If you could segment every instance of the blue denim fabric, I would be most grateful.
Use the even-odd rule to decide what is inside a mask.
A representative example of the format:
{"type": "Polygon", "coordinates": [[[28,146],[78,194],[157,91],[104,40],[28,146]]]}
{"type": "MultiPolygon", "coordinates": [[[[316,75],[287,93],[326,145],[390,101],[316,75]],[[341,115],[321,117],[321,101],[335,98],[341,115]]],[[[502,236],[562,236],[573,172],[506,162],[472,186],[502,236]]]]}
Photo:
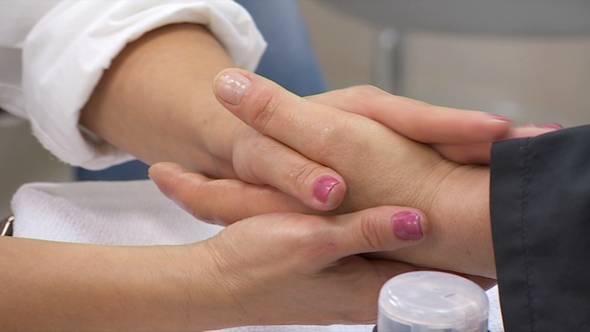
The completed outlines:
{"type": "MultiPolygon", "coordinates": [[[[304,96],[324,92],[326,88],[316,57],[310,43],[308,32],[301,14],[296,0],[238,0],[252,15],[258,27],[267,41],[269,46],[260,63],[257,73],[273,80],[296,94],[304,96]]],[[[83,181],[113,181],[146,179],[148,166],[139,161],[132,161],[100,171],[91,171],[76,167],[76,179],[83,181]]]]}

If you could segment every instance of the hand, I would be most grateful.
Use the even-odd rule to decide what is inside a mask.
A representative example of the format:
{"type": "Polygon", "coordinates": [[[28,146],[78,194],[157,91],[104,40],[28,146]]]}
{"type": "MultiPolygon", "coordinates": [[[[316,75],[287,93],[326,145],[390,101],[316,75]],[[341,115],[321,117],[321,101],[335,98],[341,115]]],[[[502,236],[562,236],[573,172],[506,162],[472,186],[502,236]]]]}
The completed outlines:
{"type": "MultiPolygon", "coordinates": [[[[493,277],[495,275],[489,226],[488,195],[488,169],[460,165],[444,159],[432,149],[402,137],[382,125],[363,117],[294,96],[273,83],[250,73],[229,69],[218,76],[216,91],[220,97],[229,75],[239,73],[242,77],[229,80],[249,81],[246,93],[238,99],[219,98],[221,103],[233,113],[262,134],[274,138],[307,157],[335,170],[345,178],[350,189],[340,211],[350,211],[387,204],[397,204],[418,207],[427,213],[437,231],[435,236],[419,247],[399,252],[391,256],[422,265],[493,277]]],[[[261,214],[270,211],[308,211],[291,198],[273,189],[254,186],[232,180],[211,181],[201,175],[188,173],[168,165],[152,167],[151,176],[166,194],[183,203],[187,209],[202,217],[230,222],[251,215],[261,214]],[[207,206],[197,206],[193,203],[206,198],[207,206]]],[[[554,129],[529,129],[520,131],[546,132],[554,129]]]]}
{"type": "MultiPolygon", "coordinates": [[[[212,275],[218,282],[216,287],[226,290],[229,306],[226,311],[226,317],[234,317],[230,325],[216,327],[255,325],[314,324],[312,325],[374,323],[377,316],[377,302],[380,289],[386,281],[399,274],[417,270],[414,266],[393,261],[374,258],[363,254],[394,250],[417,245],[430,236],[430,227],[424,215],[418,210],[399,207],[385,206],[344,215],[326,217],[292,214],[272,214],[254,217],[234,223],[209,240],[196,244],[196,248],[205,248],[206,256],[214,259],[216,268],[212,275]]],[[[468,277],[484,288],[490,288],[494,281],[484,278],[468,277]]]]}
{"type": "MultiPolygon", "coordinates": [[[[231,65],[231,60],[220,43],[202,26],[191,24],[172,24],[149,32],[127,45],[105,72],[82,111],[79,122],[107,143],[150,164],[163,161],[171,161],[215,178],[237,178],[250,183],[270,185],[295,198],[314,211],[329,211],[339,206],[346,191],[346,181],[335,171],[310,159],[273,139],[260,135],[224,109],[212,94],[211,81],[220,70],[231,65]]],[[[478,112],[463,112],[455,110],[437,111],[437,108],[399,97],[373,98],[372,89],[360,87],[313,97],[316,103],[343,103],[342,110],[359,113],[391,125],[393,129],[415,140],[427,143],[490,142],[506,133],[510,126],[510,122],[478,112]],[[427,117],[433,111],[437,116],[427,117]]],[[[99,164],[85,159],[95,168],[99,164]]],[[[112,148],[105,144],[101,148],[107,150],[112,148]]]]}
{"type": "Polygon", "coordinates": [[[391,261],[364,257],[357,254],[397,249],[417,244],[430,232],[423,213],[416,210],[396,207],[380,207],[345,215],[325,217],[290,214],[274,214],[255,217],[237,222],[224,229],[222,233],[196,246],[207,249],[216,266],[213,276],[220,283],[216,286],[226,291],[231,304],[226,310],[228,317],[234,317],[230,326],[243,325],[309,324],[353,324],[374,322],[377,314],[376,306],[379,290],[387,280],[399,274],[414,270],[413,266],[391,261]]]}
{"type": "Polygon", "coordinates": [[[429,226],[423,214],[414,209],[389,206],[376,208],[347,215],[328,217],[282,214],[260,216],[237,222],[210,239],[193,244],[169,246],[124,247],[61,243],[7,237],[0,239],[0,249],[7,257],[0,260],[0,284],[11,285],[2,290],[0,330],[5,331],[81,331],[201,331],[247,325],[361,323],[375,321],[378,290],[390,277],[415,269],[405,264],[356,255],[416,245],[429,235],[429,226]]]}
{"type": "MultiPolygon", "coordinates": [[[[521,135],[520,130],[510,131],[511,123],[507,118],[474,111],[465,111],[435,106],[406,98],[390,95],[376,88],[368,86],[359,86],[305,98],[315,104],[327,105],[340,110],[365,116],[380,122],[402,135],[419,142],[433,144],[434,149],[447,158],[462,163],[488,163],[491,143],[497,139],[521,135]]],[[[248,183],[270,185],[295,198],[308,207],[321,211],[333,210],[341,204],[347,189],[345,181],[338,173],[304,156],[285,145],[246,126],[241,128],[234,136],[232,147],[232,167],[238,178],[248,183]]],[[[241,88],[245,86],[236,80],[229,83],[241,88]]]]}

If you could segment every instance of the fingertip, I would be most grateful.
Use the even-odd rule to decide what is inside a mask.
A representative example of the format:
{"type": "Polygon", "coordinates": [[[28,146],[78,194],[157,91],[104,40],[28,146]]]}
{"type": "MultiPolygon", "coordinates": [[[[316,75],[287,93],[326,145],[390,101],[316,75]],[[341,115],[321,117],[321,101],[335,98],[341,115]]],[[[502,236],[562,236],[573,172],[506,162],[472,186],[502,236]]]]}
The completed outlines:
{"type": "Polygon", "coordinates": [[[323,211],[328,211],[333,210],[340,206],[343,201],[347,191],[347,187],[345,181],[340,176],[330,175],[324,175],[315,180],[312,189],[313,201],[312,206],[318,210],[323,211]]]}
{"type": "Polygon", "coordinates": [[[421,211],[414,209],[408,209],[397,210],[391,217],[391,223],[394,235],[401,240],[414,242],[423,240],[428,230],[426,216],[421,211]]]}
{"type": "Polygon", "coordinates": [[[230,67],[223,69],[215,76],[214,81],[214,82],[218,80],[220,77],[233,73],[237,73],[241,75],[243,75],[251,79],[255,74],[252,73],[244,69],[236,67],[230,67]]]}
{"type": "Polygon", "coordinates": [[[511,119],[506,116],[492,113],[487,113],[490,118],[490,122],[491,121],[494,123],[509,125],[511,126],[513,122],[512,121],[511,119]]]}
{"type": "Polygon", "coordinates": [[[238,71],[233,70],[229,70],[222,73],[215,78],[214,85],[214,92],[216,97],[223,103],[228,105],[239,106],[243,98],[248,92],[252,84],[251,80],[238,71]]]}
{"type": "Polygon", "coordinates": [[[347,185],[344,179],[340,178],[340,182],[333,190],[330,196],[329,203],[328,205],[331,211],[339,207],[342,203],[343,202],[347,192],[347,185]]]}
{"type": "Polygon", "coordinates": [[[159,162],[149,167],[148,171],[148,175],[153,181],[155,177],[156,178],[161,178],[167,175],[171,175],[185,171],[181,165],[175,163],[169,162],[159,162]]]}
{"type": "Polygon", "coordinates": [[[486,142],[492,142],[508,133],[513,124],[512,120],[504,116],[480,111],[459,111],[461,113],[453,113],[459,118],[456,118],[457,128],[455,128],[458,133],[463,133],[463,139],[459,141],[449,142],[436,142],[439,143],[445,143],[466,144],[486,142]]]}
{"type": "Polygon", "coordinates": [[[508,133],[513,125],[513,121],[509,118],[503,115],[493,114],[491,113],[479,112],[483,120],[484,127],[476,129],[482,134],[483,141],[492,142],[502,137],[508,133]]]}
{"type": "Polygon", "coordinates": [[[422,136],[426,136],[421,141],[429,143],[448,144],[468,144],[488,142],[492,142],[507,134],[512,126],[512,121],[505,117],[480,111],[470,111],[440,107],[434,107],[438,110],[437,117],[430,117],[428,131],[422,136]]]}
{"type": "Polygon", "coordinates": [[[542,128],[557,130],[560,130],[565,128],[564,126],[558,123],[549,123],[547,124],[537,125],[537,127],[542,128]]]}
{"type": "Polygon", "coordinates": [[[162,193],[163,193],[167,196],[170,196],[172,190],[173,190],[177,175],[184,172],[184,168],[177,164],[169,162],[161,162],[153,165],[149,168],[148,173],[149,178],[155,183],[162,193]]]}
{"type": "Polygon", "coordinates": [[[510,130],[502,139],[514,139],[519,138],[534,137],[545,134],[557,131],[563,129],[556,126],[550,126],[544,125],[540,126],[534,125],[526,125],[528,126],[517,127],[510,130]]]}

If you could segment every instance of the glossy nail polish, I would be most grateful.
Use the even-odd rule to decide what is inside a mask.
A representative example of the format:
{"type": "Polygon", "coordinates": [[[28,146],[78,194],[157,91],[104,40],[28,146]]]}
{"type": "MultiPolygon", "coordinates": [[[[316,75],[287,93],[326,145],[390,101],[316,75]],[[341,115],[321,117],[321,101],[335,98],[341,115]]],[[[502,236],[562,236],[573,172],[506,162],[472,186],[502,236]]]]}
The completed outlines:
{"type": "Polygon", "coordinates": [[[330,195],[336,186],[340,184],[340,181],[330,176],[324,176],[317,181],[314,186],[313,193],[314,197],[319,201],[324,204],[328,203],[330,195]]]}
{"type": "Polygon", "coordinates": [[[394,233],[397,237],[403,240],[408,240],[413,241],[420,240],[423,236],[423,232],[421,223],[422,221],[422,216],[416,212],[410,211],[403,211],[397,213],[393,215],[392,220],[393,225],[394,233]]]}
{"type": "Polygon", "coordinates": [[[557,130],[565,128],[564,127],[563,125],[556,123],[549,123],[551,124],[547,124],[537,125],[537,127],[542,128],[553,129],[557,130]]]}
{"type": "Polygon", "coordinates": [[[215,85],[215,94],[221,99],[229,104],[236,105],[240,104],[242,98],[250,86],[251,82],[247,77],[237,72],[230,71],[222,74],[216,78],[215,85]]]}
{"type": "Polygon", "coordinates": [[[497,114],[488,114],[492,117],[493,121],[495,121],[505,123],[512,123],[512,120],[509,118],[505,116],[497,114]]]}

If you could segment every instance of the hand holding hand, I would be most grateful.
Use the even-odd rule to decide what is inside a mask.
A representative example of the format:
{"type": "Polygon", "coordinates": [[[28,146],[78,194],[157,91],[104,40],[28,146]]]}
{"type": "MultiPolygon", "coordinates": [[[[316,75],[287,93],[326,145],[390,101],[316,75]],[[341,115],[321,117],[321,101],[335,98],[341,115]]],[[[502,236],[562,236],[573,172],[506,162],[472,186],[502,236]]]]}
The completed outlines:
{"type": "MultiPolygon", "coordinates": [[[[253,74],[236,70],[228,70],[219,75],[216,82],[216,92],[221,103],[235,115],[260,133],[258,137],[271,137],[308,158],[337,171],[347,182],[349,191],[339,211],[343,212],[390,204],[413,206],[422,209],[431,219],[436,235],[420,247],[391,255],[417,264],[494,277],[494,267],[489,226],[488,195],[488,171],[484,168],[460,165],[443,158],[431,148],[409,140],[378,123],[354,113],[369,113],[366,109],[383,110],[386,102],[393,104],[398,99],[378,91],[366,92],[361,101],[353,99],[349,90],[337,92],[342,98],[331,98],[325,103],[350,105],[346,112],[329,105],[316,103],[312,100],[324,98],[303,99],[289,93],[275,84],[253,74]]],[[[183,203],[187,209],[203,218],[230,222],[254,215],[277,211],[311,212],[289,196],[271,188],[255,186],[234,180],[222,180],[212,181],[198,174],[191,174],[169,165],[152,167],[152,177],[167,195],[183,203]],[[207,205],[192,206],[204,198],[208,201],[207,205]]],[[[380,115],[381,120],[424,139],[427,131],[415,123],[423,123],[429,119],[449,116],[456,119],[450,124],[461,123],[459,116],[452,111],[429,107],[414,101],[414,108],[427,107],[423,111],[415,113],[398,111],[386,116],[380,115]],[[425,120],[405,122],[400,114],[412,114],[422,116],[425,120]],[[402,118],[398,123],[395,117],[402,118]]],[[[454,135],[466,137],[473,134],[468,128],[477,128],[472,126],[459,126],[454,135]]],[[[519,132],[540,133],[554,129],[525,128],[519,132]]],[[[485,148],[474,147],[464,157],[475,151],[485,159],[485,148]]],[[[459,147],[447,146],[446,151],[458,151],[459,147]]],[[[446,136],[433,129],[441,141],[446,136]]]]}
{"type": "MultiPolygon", "coordinates": [[[[297,98],[301,105],[311,110],[317,106],[321,109],[327,107],[350,113],[355,113],[380,122],[401,135],[422,143],[432,144],[433,148],[446,157],[460,163],[488,163],[491,143],[497,139],[522,134],[510,130],[511,122],[504,117],[473,111],[465,111],[435,106],[406,98],[390,95],[376,88],[368,86],[359,86],[304,98],[297,98]]],[[[346,179],[333,170],[319,162],[300,153],[284,142],[279,142],[245,125],[234,132],[231,151],[232,168],[237,178],[248,183],[269,185],[295,198],[308,207],[321,211],[333,210],[341,204],[347,190],[346,179]]],[[[218,78],[215,90],[217,96],[225,90],[228,99],[236,99],[239,92],[250,84],[247,79],[231,77],[221,74],[218,78]]],[[[274,107],[270,104],[257,106],[274,107]]],[[[271,93],[280,92],[279,88],[271,93]]],[[[267,99],[271,104],[274,99],[267,99]]]]}
{"type": "Polygon", "coordinates": [[[366,258],[357,254],[396,250],[419,243],[429,232],[427,221],[419,210],[388,206],[371,209],[350,214],[330,217],[310,216],[294,214],[272,214],[254,217],[234,223],[212,238],[196,245],[204,250],[214,263],[213,275],[218,287],[225,290],[228,306],[227,315],[232,318],[231,325],[320,324],[334,324],[371,323],[375,321],[377,313],[376,306],[379,290],[386,281],[398,274],[414,270],[410,265],[386,260],[366,258]]]}

